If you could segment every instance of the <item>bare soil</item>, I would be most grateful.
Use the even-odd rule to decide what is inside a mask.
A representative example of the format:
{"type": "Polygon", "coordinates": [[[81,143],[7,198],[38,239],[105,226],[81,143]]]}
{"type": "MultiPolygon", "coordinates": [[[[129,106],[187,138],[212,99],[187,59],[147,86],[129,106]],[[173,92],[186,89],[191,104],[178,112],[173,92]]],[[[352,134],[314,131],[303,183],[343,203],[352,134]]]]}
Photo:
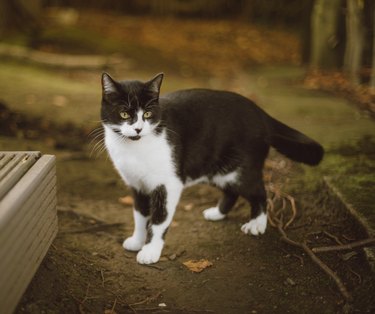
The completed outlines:
{"type": "MultiPolygon", "coordinates": [[[[129,194],[104,154],[97,158],[89,158],[90,148],[86,148],[81,151],[56,150],[59,185],[58,204],[59,232],[42,264],[22,299],[16,313],[342,313],[372,313],[375,308],[375,302],[369,293],[374,287],[375,279],[361,250],[338,253],[326,253],[320,256],[327,265],[340,276],[353,298],[353,302],[346,302],[333,281],[300,250],[281,241],[279,232],[270,226],[265,235],[258,237],[244,235],[240,230],[240,226],[247,221],[250,207],[241,199],[227,219],[217,223],[205,221],[201,213],[203,209],[215,205],[220,194],[216,189],[203,185],[190,188],[184,192],[173,223],[166,238],[166,244],[160,263],[148,266],[136,264],[135,253],[127,252],[122,248],[122,241],[132,233],[132,206],[119,203],[118,198],[129,194]],[[214,264],[200,273],[194,273],[184,266],[183,261],[206,259],[214,264]]],[[[323,187],[306,181],[303,168],[295,165],[273,153],[267,164],[265,175],[267,182],[280,186],[296,199],[298,211],[297,217],[287,231],[290,237],[298,241],[305,241],[310,247],[331,244],[341,241],[345,243],[364,238],[365,234],[323,187]]],[[[2,137],[2,144],[20,147],[30,145],[42,150],[44,143],[2,137]]]]}

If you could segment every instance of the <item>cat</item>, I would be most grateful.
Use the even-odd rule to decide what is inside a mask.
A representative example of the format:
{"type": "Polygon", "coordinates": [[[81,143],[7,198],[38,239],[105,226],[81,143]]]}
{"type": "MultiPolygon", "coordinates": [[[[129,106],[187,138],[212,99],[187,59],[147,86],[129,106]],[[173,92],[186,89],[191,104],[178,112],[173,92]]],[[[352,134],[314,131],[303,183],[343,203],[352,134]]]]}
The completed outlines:
{"type": "Polygon", "coordinates": [[[320,144],[301,133],[283,124],[270,116],[250,100],[233,92],[198,89],[182,90],[159,96],[164,74],[160,73],[148,81],[117,81],[108,74],[102,73],[102,94],[101,117],[104,133],[105,146],[114,166],[123,180],[132,190],[134,201],[134,233],[123,242],[124,249],[131,251],[138,251],[137,262],[141,264],[155,263],[160,259],[166,233],[171,222],[183,188],[198,183],[205,182],[222,189],[223,195],[217,206],[203,210],[204,218],[212,222],[224,219],[240,195],[251,204],[250,220],[240,228],[244,233],[257,236],[264,233],[267,225],[266,194],[262,175],[264,163],[271,146],[292,160],[315,166],[323,159],[324,150],[320,144]]]}

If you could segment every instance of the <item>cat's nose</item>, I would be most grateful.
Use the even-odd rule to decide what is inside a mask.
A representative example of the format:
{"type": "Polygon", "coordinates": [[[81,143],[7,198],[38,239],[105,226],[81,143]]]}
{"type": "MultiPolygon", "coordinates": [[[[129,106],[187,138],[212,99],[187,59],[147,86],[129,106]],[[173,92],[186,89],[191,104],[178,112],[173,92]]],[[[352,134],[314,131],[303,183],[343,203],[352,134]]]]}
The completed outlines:
{"type": "Polygon", "coordinates": [[[137,133],[138,134],[143,130],[139,128],[136,128],[135,130],[137,133]]]}

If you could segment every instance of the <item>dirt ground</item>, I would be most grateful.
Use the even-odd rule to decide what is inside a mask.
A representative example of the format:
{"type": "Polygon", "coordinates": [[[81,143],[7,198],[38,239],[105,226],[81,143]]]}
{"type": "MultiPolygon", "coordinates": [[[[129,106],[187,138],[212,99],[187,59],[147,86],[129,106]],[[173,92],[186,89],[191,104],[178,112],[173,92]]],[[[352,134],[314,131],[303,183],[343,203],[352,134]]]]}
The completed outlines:
{"type": "MultiPolygon", "coordinates": [[[[375,279],[361,250],[319,254],[323,261],[338,274],[353,298],[352,302],[346,302],[333,281],[301,250],[282,242],[276,229],[270,226],[265,235],[258,237],[244,235],[239,228],[248,218],[249,206],[241,199],[227,219],[220,222],[206,222],[201,214],[202,210],[215,204],[220,194],[216,189],[203,185],[190,188],[184,192],[173,223],[166,238],[166,244],[160,263],[148,266],[136,264],[135,253],[127,252],[121,246],[122,241],[132,233],[132,206],[119,202],[119,198],[128,195],[128,191],[119,179],[105,153],[96,158],[90,156],[92,147],[86,146],[82,151],[56,150],[59,183],[58,204],[59,232],[42,264],[18,306],[16,313],[291,313],[372,313],[375,308],[375,303],[370,293],[374,287],[375,279]],[[207,259],[213,265],[199,273],[191,272],[183,263],[187,261],[207,259]]],[[[324,186],[309,183],[304,176],[304,168],[291,163],[276,154],[272,154],[265,173],[266,180],[286,190],[296,201],[298,213],[293,223],[287,230],[288,236],[297,241],[305,240],[309,247],[348,242],[364,238],[365,234],[343,210],[324,186]]],[[[2,138],[1,144],[10,147],[44,149],[45,141],[28,141],[11,138],[2,138]]]]}

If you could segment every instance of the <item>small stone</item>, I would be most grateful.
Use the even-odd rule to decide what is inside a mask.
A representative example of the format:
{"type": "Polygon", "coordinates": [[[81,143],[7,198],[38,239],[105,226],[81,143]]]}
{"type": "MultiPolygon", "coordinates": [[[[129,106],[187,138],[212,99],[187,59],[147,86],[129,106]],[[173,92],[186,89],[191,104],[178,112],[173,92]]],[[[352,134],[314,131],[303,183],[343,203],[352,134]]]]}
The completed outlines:
{"type": "Polygon", "coordinates": [[[184,210],[187,211],[191,211],[193,209],[194,205],[193,203],[188,203],[190,204],[186,204],[184,207],[184,210]]]}
{"type": "Polygon", "coordinates": [[[296,282],[292,279],[291,278],[287,278],[284,282],[285,285],[296,286],[296,282]]]}
{"type": "Polygon", "coordinates": [[[177,254],[170,254],[172,255],[168,256],[168,259],[172,261],[173,261],[177,258],[177,254]]]}

